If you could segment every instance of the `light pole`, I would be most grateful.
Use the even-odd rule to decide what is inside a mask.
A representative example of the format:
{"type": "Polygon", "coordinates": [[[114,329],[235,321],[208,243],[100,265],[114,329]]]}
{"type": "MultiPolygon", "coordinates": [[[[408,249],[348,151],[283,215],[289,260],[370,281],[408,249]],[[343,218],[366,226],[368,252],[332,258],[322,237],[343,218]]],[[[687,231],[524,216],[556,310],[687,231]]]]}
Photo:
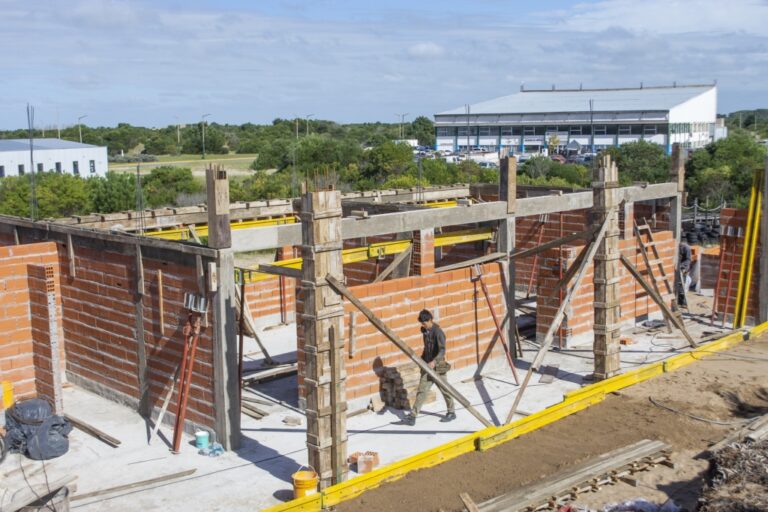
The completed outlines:
{"type": "Polygon", "coordinates": [[[309,135],[309,126],[310,118],[314,116],[314,114],[307,114],[305,115],[306,125],[306,135],[309,135]]]}
{"type": "Polygon", "coordinates": [[[177,122],[176,124],[177,138],[177,147],[180,147],[181,143],[180,142],[180,120],[179,116],[174,116],[177,122]]]}
{"type": "Polygon", "coordinates": [[[79,140],[82,145],[82,125],[81,120],[87,117],[87,115],[83,115],[79,117],[78,116],[78,120],[79,140]]]}
{"type": "Polygon", "coordinates": [[[211,115],[209,114],[205,114],[201,116],[202,134],[202,159],[205,159],[206,154],[205,149],[205,118],[211,115]]]}
{"type": "Polygon", "coordinates": [[[402,140],[404,135],[403,132],[403,126],[404,120],[407,115],[409,115],[409,113],[403,113],[399,114],[395,114],[399,119],[399,139],[402,140]]]}

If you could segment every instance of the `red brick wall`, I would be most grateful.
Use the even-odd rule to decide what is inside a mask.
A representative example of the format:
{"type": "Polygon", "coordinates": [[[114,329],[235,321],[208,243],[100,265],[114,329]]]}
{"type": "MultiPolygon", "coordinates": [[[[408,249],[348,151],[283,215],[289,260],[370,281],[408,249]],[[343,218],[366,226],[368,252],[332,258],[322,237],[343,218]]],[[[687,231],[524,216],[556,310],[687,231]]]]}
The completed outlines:
{"type": "MultiPolygon", "coordinates": [[[[445,331],[448,344],[447,357],[455,370],[476,364],[487,359],[504,357],[502,347],[497,343],[489,353],[489,345],[495,334],[495,328],[486,302],[479,285],[470,280],[470,268],[455,271],[404,278],[353,287],[351,291],[357,297],[419,354],[421,353],[422,339],[416,317],[421,309],[430,309],[436,316],[436,321],[445,331]]],[[[347,399],[352,399],[369,396],[379,392],[379,377],[376,372],[382,367],[401,364],[409,360],[400,350],[373,327],[350,303],[345,301],[345,339],[348,335],[350,312],[355,314],[354,338],[355,352],[353,358],[346,357],[347,382],[347,399]]],[[[501,319],[505,312],[498,264],[483,265],[484,277],[497,314],[501,319]]],[[[303,335],[299,327],[299,376],[304,372],[303,335]]],[[[305,393],[300,379],[300,397],[305,393]]],[[[303,307],[300,299],[298,307],[303,307]]]]}
{"type": "Polygon", "coordinates": [[[36,273],[35,269],[40,265],[52,265],[55,270],[55,278],[58,279],[58,256],[55,242],[46,242],[35,244],[0,247],[0,380],[8,380],[12,382],[16,398],[25,398],[37,396],[53,399],[52,386],[51,366],[36,365],[45,354],[41,333],[47,331],[47,307],[41,312],[38,290],[35,285],[36,273]],[[43,317],[46,324],[41,324],[43,317]],[[33,290],[29,291],[32,283],[33,290]]]}
{"type": "MultiPolygon", "coordinates": [[[[738,281],[741,271],[741,263],[744,244],[744,236],[743,232],[746,228],[747,210],[743,209],[725,208],[721,210],[720,226],[732,226],[734,235],[738,232],[738,228],[742,228],[741,236],[727,236],[727,245],[725,249],[725,259],[722,266],[719,270],[721,285],[718,295],[716,312],[720,315],[726,312],[726,317],[730,320],[735,311],[735,303],[738,287],[738,281]],[[728,294],[728,284],[729,274],[731,278],[731,290],[728,294]],[[733,273],[729,272],[733,264],[733,273]]],[[[759,259],[761,247],[758,239],[758,244],[755,254],[755,260],[753,266],[752,278],[747,309],[747,317],[756,318],[758,305],[758,293],[760,272],[759,259]]]]}
{"type": "MultiPolygon", "coordinates": [[[[537,338],[543,339],[553,320],[560,303],[556,288],[559,278],[558,265],[564,263],[563,273],[573,262],[584,246],[569,246],[564,251],[565,260],[561,260],[558,249],[552,249],[544,253],[543,264],[537,280],[538,293],[537,306],[537,338]]],[[[594,284],[594,265],[590,263],[580,286],[576,291],[562,326],[565,342],[579,336],[582,340],[591,335],[594,319],[594,284]]],[[[658,312],[658,307],[622,265],[620,271],[621,321],[630,322],[641,316],[658,312]]],[[[669,279],[670,289],[674,290],[673,272],[674,240],[670,231],[654,233],[660,258],[663,262],[664,269],[669,279]]],[[[635,239],[620,240],[620,249],[642,274],[647,275],[645,263],[635,239]]],[[[662,282],[658,284],[661,292],[667,304],[671,301],[673,296],[662,282]]],[[[658,275],[657,266],[653,272],[658,275]]],[[[559,339],[556,334],[555,341],[559,339]]]]}
{"type": "MultiPolygon", "coordinates": [[[[138,378],[138,348],[134,299],[136,285],[134,256],[76,245],[74,249],[76,277],[70,275],[66,248],[61,246],[63,325],[67,351],[67,371],[86,383],[94,383],[136,402],[140,397],[138,378]]],[[[198,292],[195,266],[144,258],[145,295],[142,300],[144,334],[150,391],[150,404],[160,407],[182,353],[183,337],[181,330],[186,319],[186,312],[183,308],[184,292],[198,292]],[[162,270],[165,336],[160,334],[159,301],[157,270],[162,270]]],[[[189,421],[208,426],[213,426],[213,365],[211,328],[204,328],[197,349],[187,415],[189,421]]],[[[174,412],[177,393],[173,393],[169,412],[174,412]]],[[[210,324],[213,318],[209,311],[210,324]]]]}
{"type": "MultiPolygon", "coordinates": [[[[54,371],[59,373],[60,381],[64,373],[66,359],[61,315],[60,274],[55,252],[49,256],[53,263],[45,265],[28,265],[28,278],[30,301],[30,323],[34,355],[34,366],[36,370],[36,379],[38,395],[46,398],[55,404],[62,396],[56,397],[54,382],[54,371]],[[51,334],[48,301],[49,291],[53,293],[55,302],[54,318],[57,332],[51,334]],[[58,367],[54,368],[52,345],[54,335],[58,346],[58,367]]],[[[54,243],[52,250],[56,249],[54,243]]]]}

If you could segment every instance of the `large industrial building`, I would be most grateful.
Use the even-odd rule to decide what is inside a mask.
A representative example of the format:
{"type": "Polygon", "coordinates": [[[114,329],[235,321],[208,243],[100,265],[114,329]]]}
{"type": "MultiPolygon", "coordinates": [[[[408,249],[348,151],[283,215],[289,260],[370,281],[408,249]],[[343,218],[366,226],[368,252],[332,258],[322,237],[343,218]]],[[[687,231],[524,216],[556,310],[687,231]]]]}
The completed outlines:
{"type": "Polygon", "coordinates": [[[530,154],[542,152],[547,147],[594,153],[608,147],[643,140],[662,145],[669,152],[673,143],[678,143],[687,148],[699,148],[724,135],[725,129],[717,121],[717,88],[715,84],[704,85],[666,86],[632,88],[564,89],[531,90],[522,87],[518,93],[442,112],[435,115],[436,137],[436,150],[466,151],[467,147],[493,151],[508,148],[515,154],[530,154]]]}
{"type": "Polygon", "coordinates": [[[30,143],[28,139],[0,139],[0,177],[23,175],[30,172],[31,161],[36,172],[43,172],[52,171],[87,177],[105,175],[108,169],[107,147],[98,146],[51,138],[33,139],[32,159],[30,159],[30,143]]]}

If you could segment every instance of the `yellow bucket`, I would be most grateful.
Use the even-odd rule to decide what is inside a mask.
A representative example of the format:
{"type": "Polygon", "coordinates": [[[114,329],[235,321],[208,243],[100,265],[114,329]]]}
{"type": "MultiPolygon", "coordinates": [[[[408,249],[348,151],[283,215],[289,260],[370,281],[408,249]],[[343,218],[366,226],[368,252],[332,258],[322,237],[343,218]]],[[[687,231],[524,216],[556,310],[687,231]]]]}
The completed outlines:
{"type": "Polygon", "coordinates": [[[301,470],[301,467],[300,470],[292,474],[294,490],[294,498],[300,498],[317,492],[318,476],[316,472],[310,468],[307,470],[301,470]]]}

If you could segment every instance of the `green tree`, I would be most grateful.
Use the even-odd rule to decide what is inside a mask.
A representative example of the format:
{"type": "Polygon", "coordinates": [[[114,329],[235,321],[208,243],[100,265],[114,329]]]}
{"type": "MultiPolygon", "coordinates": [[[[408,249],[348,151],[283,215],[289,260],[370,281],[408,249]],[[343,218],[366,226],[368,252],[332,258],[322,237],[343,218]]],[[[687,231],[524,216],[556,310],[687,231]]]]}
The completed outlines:
{"type": "Polygon", "coordinates": [[[0,214],[23,217],[30,217],[30,190],[31,192],[30,180],[28,176],[13,176],[11,177],[6,177],[0,180],[0,214]]]}
{"type": "Polygon", "coordinates": [[[543,156],[535,156],[525,161],[521,167],[521,172],[533,179],[547,177],[554,166],[560,164],[556,164],[550,159],[543,156]]]}
{"type": "Polygon", "coordinates": [[[735,130],[727,137],[710,144],[704,148],[693,153],[686,167],[686,185],[691,191],[691,198],[698,198],[702,201],[706,201],[706,196],[709,192],[708,187],[702,187],[705,181],[702,175],[726,172],[722,169],[727,166],[730,170],[729,177],[729,183],[731,187],[725,199],[730,200],[747,197],[751,188],[754,173],[762,168],[765,164],[766,148],[758,143],[751,134],[743,130],[735,130]]]}
{"type": "Polygon", "coordinates": [[[162,166],[156,168],[151,171],[150,175],[142,178],[142,190],[148,207],[153,208],[164,206],[178,206],[177,197],[181,194],[193,194],[203,192],[204,190],[203,184],[195,180],[190,169],[172,166],[162,166]]]}
{"type": "Polygon", "coordinates": [[[88,184],[90,199],[95,212],[104,213],[109,213],[136,209],[136,177],[129,173],[120,173],[109,171],[104,178],[92,178],[88,180],[88,184]]]}
{"type": "Polygon", "coordinates": [[[418,116],[411,124],[411,132],[417,139],[419,144],[425,146],[434,147],[436,141],[434,123],[428,118],[424,116],[418,116]]]}
{"type": "Polygon", "coordinates": [[[403,174],[413,169],[414,165],[413,160],[413,152],[410,146],[406,144],[396,143],[387,141],[382,144],[373,148],[364,155],[365,162],[362,173],[364,178],[368,178],[377,183],[382,183],[394,174],[403,174]]]}
{"type": "Polygon", "coordinates": [[[239,182],[230,182],[230,196],[232,201],[250,201],[290,197],[291,189],[291,179],[289,173],[276,173],[269,175],[264,171],[258,171],[253,175],[239,182]]]}
{"type": "Polygon", "coordinates": [[[666,154],[663,147],[657,144],[642,140],[624,144],[617,147],[608,148],[604,153],[610,155],[617,164],[619,173],[619,181],[623,184],[629,184],[635,181],[641,181],[656,183],[667,181],[669,176],[670,158],[666,154]]]}

